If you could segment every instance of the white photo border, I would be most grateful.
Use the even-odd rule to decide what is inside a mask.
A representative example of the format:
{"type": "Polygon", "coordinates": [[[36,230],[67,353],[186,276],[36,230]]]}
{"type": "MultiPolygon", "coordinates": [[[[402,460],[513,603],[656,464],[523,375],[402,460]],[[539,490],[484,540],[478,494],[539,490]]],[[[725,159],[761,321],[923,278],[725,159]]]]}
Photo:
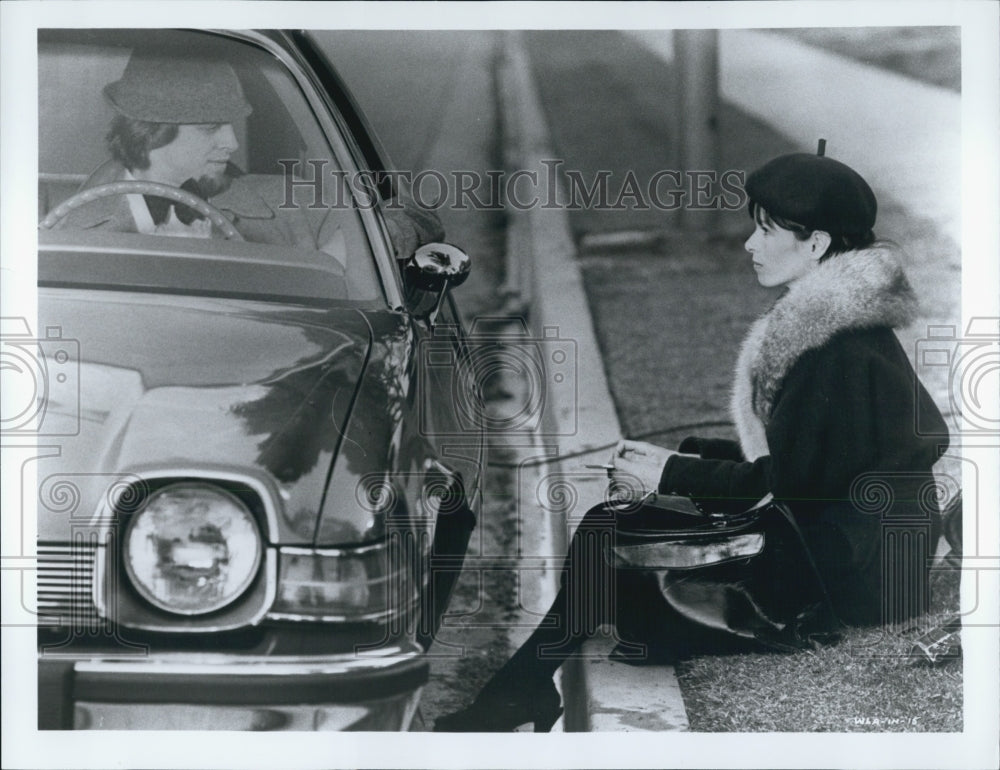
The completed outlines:
{"type": "MultiPolygon", "coordinates": [[[[917,2],[549,3],[375,3],[180,2],[7,2],[0,5],[2,44],[2,123],[0,127],[2,182],[0,293],[4,316],[37,317],[34,299],[36,250],[34,189],[37,166],[37,29],[45,27],[199,27],[283,28],[426,29],[760,27],[955,25],[962,28],[963,318],[1000,316],[998,304],[1000,237],[997,230],[1000,115],[997,5],[989,2],[917,2]]],[[[979,609],[985,627],[965,636],[965,725],[963,734],[762,734],[618,733],[504,736],[412,734],[310,734],[37,732],[36,724],[35,638],[24,629],[3,627],[3,765],[9,767],[464,767],[871,767],[995,767],[998,729],[998,573],[996,565],[978,574],[980,597],[992,597],[992,604],[979,609]]],[[[3,463],[3,558],[5,572],[27,554],[21,545],[34,543],[33,521],[20,519],[20,465],[3,463]]],[[[980,479],[982,494],[997,503],[997,465],[980,479]]],[[[995,520],[980,522],[982,542],[1000,542],[995,520]]],[[[12,600],[4,577],[4,618],[12,600]]]]}

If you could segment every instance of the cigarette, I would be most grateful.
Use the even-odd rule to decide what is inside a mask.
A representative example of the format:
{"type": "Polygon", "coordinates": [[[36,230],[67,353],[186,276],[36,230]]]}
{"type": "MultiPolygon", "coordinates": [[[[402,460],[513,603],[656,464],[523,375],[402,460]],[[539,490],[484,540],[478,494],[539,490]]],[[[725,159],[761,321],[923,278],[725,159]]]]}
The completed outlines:
{"type": "Polygon", "coordinates": [[[614,470],[616,466],[609,464],[588,464],[583,467],[589,469],[593,469],[609,471],[614,470]]]}

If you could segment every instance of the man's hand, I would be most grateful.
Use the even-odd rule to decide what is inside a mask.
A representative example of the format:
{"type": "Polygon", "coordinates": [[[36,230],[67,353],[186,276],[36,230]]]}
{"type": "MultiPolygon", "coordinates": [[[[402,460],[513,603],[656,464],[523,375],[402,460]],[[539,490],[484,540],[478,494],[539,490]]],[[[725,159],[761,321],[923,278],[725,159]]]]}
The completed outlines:
{"type": "Polygon", "coordinates": [[[610,462],[616,467],[609,473],[614,483],[626,487],[634,487],[637,483],[642,485],[642,491],[634,490],[640,494],[656,491],[666,462],[676,452],[644,442],[622,440],[617,444],[610,462]]]}

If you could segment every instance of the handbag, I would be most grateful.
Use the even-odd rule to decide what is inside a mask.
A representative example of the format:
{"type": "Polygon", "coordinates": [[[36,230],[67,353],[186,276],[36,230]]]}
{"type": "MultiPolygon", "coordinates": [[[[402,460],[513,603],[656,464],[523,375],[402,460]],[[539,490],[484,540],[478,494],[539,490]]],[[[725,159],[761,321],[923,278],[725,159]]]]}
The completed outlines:
{"type": "Polygon", "coordinates": [[[680,651],[690,652],[692,647],[741,642],[789,652],[835,641],[841,628],[815,563],[790,510],[769,495],[752,507],[737,513],[709,512],[686,498],[658,497],[653,504],[663,509],[657,517],[657,529],[629,529],[626,521],[618,527],[610,551],[613,565],[620,576],[620,590],[643,596],[643,602],[622,603],[626,611],[618,620],[619,631],[624,637],[661,644],[667,638],[680,651]]]}

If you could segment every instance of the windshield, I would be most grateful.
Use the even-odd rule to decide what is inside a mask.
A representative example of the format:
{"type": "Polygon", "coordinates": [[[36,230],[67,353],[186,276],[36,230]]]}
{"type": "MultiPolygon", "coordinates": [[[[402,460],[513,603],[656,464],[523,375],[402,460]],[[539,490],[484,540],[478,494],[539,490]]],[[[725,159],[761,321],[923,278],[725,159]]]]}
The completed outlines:
{"type": "Polygon", "coordinates": [[[44,30],[39,33],[39,213],[41,253],[51,246],[62,251],[79,234],[76,259],[106,260],[110,250],[118,261],[131,249],[136,263],[155,257],[161,262],[182,251],[185,270],[211,269],[219,260],[286,263],[293,272],[327,276],[320,284],[337,299],[370,300],[381,296],[372,253],[343,167],[297,82],[278,59],[251,43],[209,33],[174,30],[44,30]]]}

